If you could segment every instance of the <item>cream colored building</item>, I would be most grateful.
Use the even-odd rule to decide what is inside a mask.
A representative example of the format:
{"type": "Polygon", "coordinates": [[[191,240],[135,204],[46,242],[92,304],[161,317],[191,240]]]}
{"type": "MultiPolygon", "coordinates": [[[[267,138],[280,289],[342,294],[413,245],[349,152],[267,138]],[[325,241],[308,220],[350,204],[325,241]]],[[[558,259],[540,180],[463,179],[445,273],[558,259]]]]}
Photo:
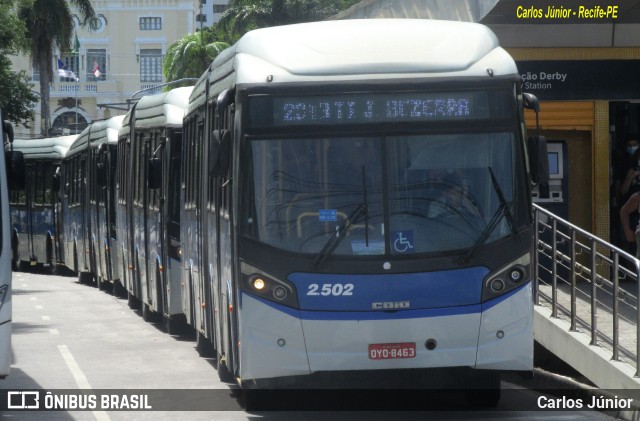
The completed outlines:
{"type": "MultiPolygon", "coordinates": [[[[162,59],[167,49],[174,41],[195,30],[199,25],[196,21],[199,5],[199,0],[94,0],[93,5],[101,23],[100,28],[92,32],[80,27],[76,17],[76,33],[79,46],[78,54],[62,54],[55,50],[53,60],[54,79],[50,89],[50,103],[52,134],[72,133],[81,131],[88,123],[127,112],[127,99],[136,92],[156,87],[164,82],[162,74],[162,59]],[[58,76],[59,59],[63,65],[70,77],[62,78],[58,76]]],[[[30,128],[16,127],[16,138],[32,138],[41,137],[40,102],[34,108],[34,119],[30,128]]],[[[33,77],[34,91],[39,92],[39,73],[33,68],[30,56],[14,58],[14,69],[27,71],[33,77]]]]}

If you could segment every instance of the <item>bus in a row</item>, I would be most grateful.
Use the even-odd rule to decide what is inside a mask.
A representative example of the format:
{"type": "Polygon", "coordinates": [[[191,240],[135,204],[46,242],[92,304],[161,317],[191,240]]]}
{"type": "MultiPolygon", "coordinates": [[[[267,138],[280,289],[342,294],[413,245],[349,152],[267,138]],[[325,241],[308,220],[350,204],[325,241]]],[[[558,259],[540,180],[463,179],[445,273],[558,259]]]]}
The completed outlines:
{"type": "MultiPolygon", "coordinates": [[[[367,387],[387,387],[385,375],[398,373],[428,388],[430,380],[455,379],[467,388],[470,402],[493,406],[499,400],[501,372],[531,373],[533,365],[532,236],[531,177],[544,179],[544,140],[525,135],[524,107],[537,107],[535,98],[522,92],[517,66],[487,27],[472,23],[390,19],[317,22],[254,30],[219,55],[194,86],[141,98],[120,122],[117,141],[91,142],[91,133],[81,134],[61,163],[64,225],[75,232],[65,232],[65,263],[84,276],[122,285],[131,307],[141,306],[145,320],[162,319],[169,331],[182,320],[195,330],[199,352],[215,355],[220,378],[238,383],[244,389],[284,387],[344,387],[364,375],[379,375],[367,387]],[[105,209],[104,217],[91,210],[93,203],[105,209]],[[111,261],[106,270],[98,268],[107,255],[111,261]],[[101,221],[115,221],[115,228],[101,225],[101,221]]],[[[96,122],[84,132],[99,132],[96,122]]]]}
{"type": "Polygon", "coordinates": [[[54,176],[58,170],[60,163],[76,136],[62,136],[42,139],[17,139],[13,142],[12,149],[23,154],[25,166],[25,176],[17,187],[10,192],[9,200],[10,204],[12,258],[14,269],[18,269],[24,266],[43,266],[53,271],[59,262],[63,261],[57,237],[56,222],[57,215],[55,206],[56,202],[54,192],[54,176]]]}

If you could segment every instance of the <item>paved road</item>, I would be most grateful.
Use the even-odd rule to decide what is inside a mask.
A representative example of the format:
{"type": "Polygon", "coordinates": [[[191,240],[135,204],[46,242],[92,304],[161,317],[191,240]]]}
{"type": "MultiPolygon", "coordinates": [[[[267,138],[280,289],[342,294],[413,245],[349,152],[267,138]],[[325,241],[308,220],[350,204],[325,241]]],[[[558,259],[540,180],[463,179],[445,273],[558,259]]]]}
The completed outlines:
{"type": "Polygon", "coordinates": [[[482,412],[465,410],[463,400],[456,394],[411,396],[422,402],[428,399],[439,404],[431,411],[422,411],[398,402],[399,393],[387,399],[377,394],[373,400],[366,394],[364,408],[347,406],[348,412],[338,411],[332,402],[321,402],[335,396],[322,394],[311,397],[315,408],[332,410],[328,412],[303,410],[290,411],[246,412],[242,410],[239,394],[229,384],[219,382],[213,361],[197,356],[193,335],[169,336],[157,326],[144,322],[140,314],[129,309],[126,301],[86,285],[78,284],[74,278],[27,273],[14,273],[13,307],[14,311],[13,359],[12,372],[8,378],[0,382],[0,390],[53,390],[55,394],[90,394],[101,400],[106,395],[130,396],[138,394],[147,395],[154,410],[140,411],[106,411],[97,406],[93,410],[79,411],[35,412],[31,411],[0,413],[0,420],[195,420],[297,419],[322,420],[327,418],[357,420],[416,419],[521,419],[608,420],[613,418],[594,411],[558,411],[552,408],[534,411],[540,395],[503,381],[503,398],[496,411],[482,412]],[[176,408],[182,411],[167,411],[176,408]]]}

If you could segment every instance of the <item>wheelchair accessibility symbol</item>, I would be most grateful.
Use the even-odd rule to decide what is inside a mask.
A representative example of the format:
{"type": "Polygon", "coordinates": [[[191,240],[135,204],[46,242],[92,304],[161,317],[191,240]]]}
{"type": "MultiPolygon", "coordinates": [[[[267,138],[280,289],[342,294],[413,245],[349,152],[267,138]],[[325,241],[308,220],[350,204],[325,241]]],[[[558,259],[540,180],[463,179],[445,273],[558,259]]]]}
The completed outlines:
{"type": "Polygon", "coordinates": [[[399,253],[405,253],[409,252],[414,248],[413,231],[396,231],[393,235],[394,239],[393,246],[394,250],[399,253]]]}

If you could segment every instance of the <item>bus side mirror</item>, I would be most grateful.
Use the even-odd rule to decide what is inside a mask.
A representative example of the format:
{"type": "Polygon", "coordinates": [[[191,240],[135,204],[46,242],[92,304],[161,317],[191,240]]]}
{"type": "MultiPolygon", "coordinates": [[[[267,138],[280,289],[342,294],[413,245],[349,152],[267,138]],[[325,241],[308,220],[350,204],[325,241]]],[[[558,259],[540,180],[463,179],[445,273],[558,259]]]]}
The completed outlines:
{"type": "Polygon", "coordinates": [[[214,130],[211,137],[211,141],[209,148],[208,167],[210,176],[217,177],[223,177],[227,176],[229,170],[230,162],[231,138],[229,130],[214,130]]]}
{"type": "Polygon", "coordinates": [[[59,171],[53,175],[52,186],[52,190],[57,193],[60,191],[61,183],[61,176],[59,172],[59,171]]]}
{"type": "Polygon", "coordinates": [[[147,183],[148,189],[159,189],[162,184],[162,162],[161,158],[150,158],[148,164],[147,183]]]}
{"type": "Polygon", "coordinates": [[[106,166],[104,162],[99,162],[97,163],[96,172],[96,183],[98,187],[106,187],[107,185],[107,181],[106,166]]]}
{"type": "Polygon", "coordinates": [[[5,121],[3,121],[3,132],[7,138],[7,139],[9,143],[13,143],[14,139],[14,134],[13,127],[9,122],[5,121]]]}
{"type": "Polygon", "coordinates": [[[538,185],[541,199],[549,197],[549,167],[546,138],[543,136],[533,136],[528,138],[528,145],[529,166],[531,174],[531,180],[533,185],[538,185]]]}
{"type": "Polygon", "coordinates": [[[531,180],[533,185],[538,185],[541,198],[549,198],[549,168],[546,137],[539,135],[540,127],[539,119],[540,107],[539,101],[535,95],[528,93],[523,93],[523,106],[534,111],[536,118],[536,136],[529,137],[527,144],[531,180]]]}
{"type": "Polygon", "coordinates": [[[19,151],[6,151],[5,160],[9,190],[24,190],[26,186],[26,173],[23,153],[19,151]]]}
{"type": "Polygon", "coordinates": [[[536,96],[532,94],[528,93],[523,93],[523,100],[524,104],[523,104],[525,108],[533,110],[536,114],[536,117],[540,111],[540,107],[539,102],[536,96]]]}

